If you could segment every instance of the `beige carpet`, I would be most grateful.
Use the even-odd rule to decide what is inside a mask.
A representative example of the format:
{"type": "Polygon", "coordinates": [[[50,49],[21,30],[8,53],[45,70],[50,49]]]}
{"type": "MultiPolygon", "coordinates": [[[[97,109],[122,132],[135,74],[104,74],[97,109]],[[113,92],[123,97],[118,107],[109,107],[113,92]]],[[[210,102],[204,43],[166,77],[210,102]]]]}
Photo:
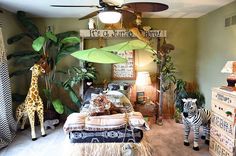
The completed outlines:
{"type": "MultiPolygon", "coordinates": [[[[0,156],[62,156],[64,149],[63,143],[64,144],[66,137],[62,129],[62,124],[54,130],[47,130],[47,137],[40,137],[39,129],[37,126],[37,132],[38,140],[34,141],[31,141],[30,130],[29,128],[22,132],[18,132],[16,137],[13,141],[8,147],[1,150],[0,152],[0,156]]],[[[200,144],[200,151],[192,151],[192,145],[188,147],[183,145],[183,129],[181,124],[177,124],[172,120],[164,120],[164,126],[151,125],[151,130],[147,132],[147,134],[153,148],[153,156],[209,156],[208,150],[208,146],[205,145],[201,139],[200,144]]],[[[191,135],[191,141],[193,138],[191,135]]]]}
{"type": "Polygon", "coordinates": [[[200,139],[199,146],[200,150],[195,152],[192,148],[193,144],[193,133],[192,131],[189,138],[190,142],[190,146],[184,146],[183,143],[183,126],[184,125],[175,123],[173,120],[164,120],[163,125],[163,126],[154,125],[156,124],[151,125],[151,130],[147,132],[147,134],[153,148],[153,156],[210,156],[209,152],[208,151],[208,145],[204,144],[204,140],[200,139]]]}

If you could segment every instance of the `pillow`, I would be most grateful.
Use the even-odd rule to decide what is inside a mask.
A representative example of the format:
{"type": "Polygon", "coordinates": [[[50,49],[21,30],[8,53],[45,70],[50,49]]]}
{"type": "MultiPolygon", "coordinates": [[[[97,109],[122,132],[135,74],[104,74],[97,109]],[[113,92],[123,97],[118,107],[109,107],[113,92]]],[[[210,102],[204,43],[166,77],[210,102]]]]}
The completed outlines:
{"type": "Polygon", "coordinates": [[[108,86],[108,90],[119,90],[120,89],[120,85],[116,83],[109,83],[108,86]]]}
{"type": "Polygon", "coordinates": [[[127,96],[129,99],[130,95],[130,92],[131,84],[124,82],[120,82],[122,83],[109,83],[108,86],[108,90],[112,91],[115,90],[120,92],[127,96]]]}

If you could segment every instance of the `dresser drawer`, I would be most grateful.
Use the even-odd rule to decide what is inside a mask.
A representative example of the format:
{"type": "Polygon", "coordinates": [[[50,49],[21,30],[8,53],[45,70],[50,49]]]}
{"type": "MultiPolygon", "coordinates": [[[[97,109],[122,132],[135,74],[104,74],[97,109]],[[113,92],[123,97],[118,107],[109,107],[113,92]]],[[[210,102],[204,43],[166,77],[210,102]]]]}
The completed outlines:
{"type": "Polygon", "coordinates": [[[230,137],[234,139],[235,139],[235,124],[217,114],[213,112],[212,111],[211,121],[211,125],[215,127],[223,132],[230,137]]]}
{"type": "Polygon", "coordinates": [[[221,143],[228,151],[233,152],[235,151],[235,139],[232,138],[227,135],[219,129],[211,125],[210,134],[210,136],[216,140],[216,141],[221,143]]]}
{"type": "Polygon", "coordinates": [[[211,136],[210,140],[209,151],[212,156],[235,156],[235,153],[229,151],[225,148],[218,142],[213,138],[211,136]]]}
{"type": "Polygon", "coordinates": [[[212,89],[212,99],[220,103],[222,103],[232,106],[232,107],[236,107],[236,92],[234,91],[231,92],[217,88],[213,88],[215,89],[212,89]]]}
{"type": "Polygon", "coordinates": [[[211,104],[211,108],[213,112],[218,114],[224,118],[229,120],[230,121],[234,123],[236,123],[236,108],[218,101],[219,100],[212,99],[211,104]]]}

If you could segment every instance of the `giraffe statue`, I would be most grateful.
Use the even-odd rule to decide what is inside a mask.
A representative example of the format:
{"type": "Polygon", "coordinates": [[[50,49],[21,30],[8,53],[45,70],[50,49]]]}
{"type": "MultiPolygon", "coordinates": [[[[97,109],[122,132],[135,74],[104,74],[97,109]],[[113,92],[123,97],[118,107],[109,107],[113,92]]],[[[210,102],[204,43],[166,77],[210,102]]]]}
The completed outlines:
{"type": "Polygon", "coordinates": [[[43,107],[43,103],[41,97],[39,96],[38,85],[38,77],[43,73],[45,73],[45,70],[38,64],[33,64],[35,65],[31,67],[30,70],[32,70],[32,75],[30,87],[27,95],[25,100],[22,104],[17,107],[16,111],[16,115],[17,123],[19,122],[22,117],[23,117],[21,126],[21,130],[24,130],[24,126],[28,115],[29,119],[31,128],[31,133],[32,139],[34,142],[37,138],[35,132],[35,126],[34,128],[35,122],[35,113],[36,111],[40,122],[41,129],[41,133],[44,138],[46,135],[43,123],[44,118],[43,107]]]}

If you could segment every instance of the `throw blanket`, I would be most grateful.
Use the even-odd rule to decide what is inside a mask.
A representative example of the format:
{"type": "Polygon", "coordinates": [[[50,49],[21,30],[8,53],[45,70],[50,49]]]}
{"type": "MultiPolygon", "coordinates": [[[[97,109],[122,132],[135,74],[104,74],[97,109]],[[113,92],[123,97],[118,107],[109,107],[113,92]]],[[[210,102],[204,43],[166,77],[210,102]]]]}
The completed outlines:
{"type": "Polygon", "coordinates": [[[79,131],[74,131],[69,133],[69,138],[71,143],[100,143],[117,142],[115,143],[122,142],[130,142],[137,143],[141,141],[143,137],[143,131],[139,129],[132,129],[129,127],[125,128],[123,128],[115,130],[95,131],[85,131],[87,130],[79,131]]]}
{"type": "Polygon", "coordinates": [[[95,116],[87,116],[86,113],[72,113],[72,114],[68,116],[63,128],[65,132],[78,131],[84,130],[95,131],[111,130],[123,128],[128,124],[131,128],[135,128],[144,130],[148,130],[150,129],[148,125],[143,118],[142,114],[138,112],[130,112],[132,113],[115,114],[111,115],[95,116]]]}

